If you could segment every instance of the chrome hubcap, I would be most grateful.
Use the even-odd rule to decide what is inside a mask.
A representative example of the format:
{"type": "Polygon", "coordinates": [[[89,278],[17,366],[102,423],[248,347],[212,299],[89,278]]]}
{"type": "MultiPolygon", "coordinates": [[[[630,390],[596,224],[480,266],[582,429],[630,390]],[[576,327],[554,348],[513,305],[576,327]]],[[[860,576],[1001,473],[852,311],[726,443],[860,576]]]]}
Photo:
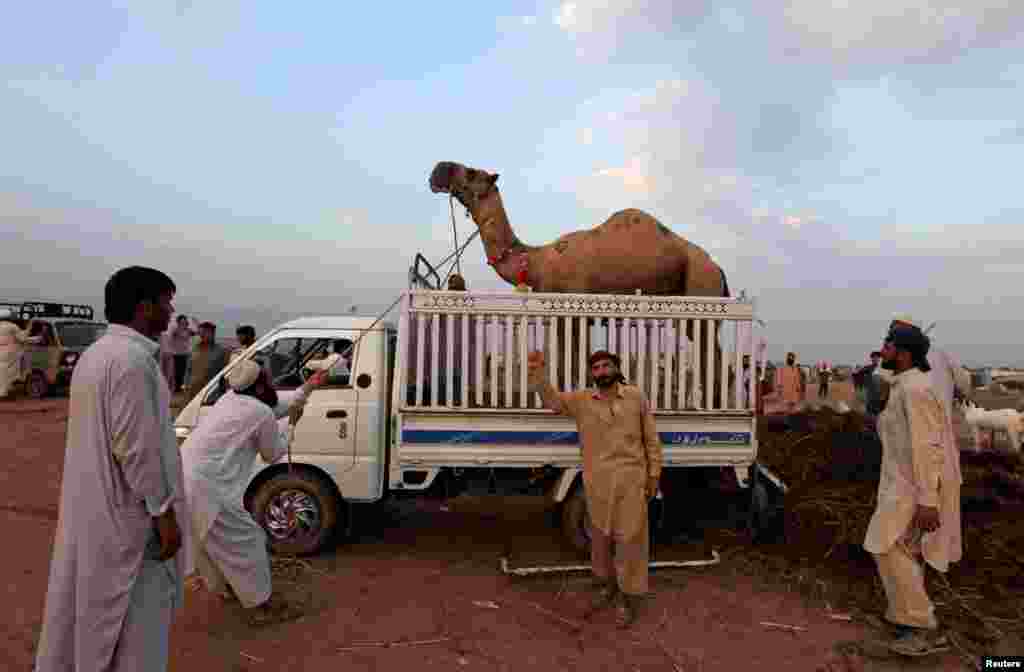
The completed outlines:
{"type": "Polygon", "coordinates": [[[319,530],[321,515],[315,499],[307,493],[297,490],[286,490],[277,494],[270,502],[267,508],[265,519],[265,526],[270,536],[276,540],[292,540],[316,534],[319,530]]]}

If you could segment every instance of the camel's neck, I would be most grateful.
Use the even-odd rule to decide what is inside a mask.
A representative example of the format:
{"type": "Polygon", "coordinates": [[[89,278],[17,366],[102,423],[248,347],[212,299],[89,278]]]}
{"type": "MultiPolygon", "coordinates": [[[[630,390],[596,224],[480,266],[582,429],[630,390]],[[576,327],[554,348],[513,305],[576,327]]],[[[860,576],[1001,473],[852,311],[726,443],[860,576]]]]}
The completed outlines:
{"type": "Polygon", "coordinates": [[[511,227],[498,190],[496,186],[484,197],[479,200],[471,214],[479,230],[488,260],[500,277],[511,284],[516,284],[523,255],[532,253],[533,249],[520,242],[511,227]]]}

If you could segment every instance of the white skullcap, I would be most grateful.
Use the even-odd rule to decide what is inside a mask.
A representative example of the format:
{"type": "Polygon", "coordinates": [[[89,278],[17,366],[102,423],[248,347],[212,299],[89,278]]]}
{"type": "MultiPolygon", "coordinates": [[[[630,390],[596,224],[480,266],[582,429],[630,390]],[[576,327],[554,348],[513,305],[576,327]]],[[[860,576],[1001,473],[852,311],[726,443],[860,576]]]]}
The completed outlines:
{"type": "Polygon", "coordinates": [[[909,324],[915,327],[920,328],[920,326],[913,319],[910,314],[906,313],[899,313],[893,316],[892,321],[897,321],[909,324]]]}
{"type": "Polygon", "coordinates": [[[251,360],[243,360],[236,365],[226,375],[226,379],[229,386],[236,391],[242,391],[253,385],[259,378],[262,371],[261,365],[251,360]]]}

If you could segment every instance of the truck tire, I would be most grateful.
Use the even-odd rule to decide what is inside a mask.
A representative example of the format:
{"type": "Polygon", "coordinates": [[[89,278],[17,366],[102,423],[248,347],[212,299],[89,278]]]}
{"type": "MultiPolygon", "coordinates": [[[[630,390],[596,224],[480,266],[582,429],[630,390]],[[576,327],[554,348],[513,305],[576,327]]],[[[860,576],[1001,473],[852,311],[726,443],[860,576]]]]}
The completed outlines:
{"type": "Polygon", "coordinates": [[[752,541],[756,544],[765,544],[781,541],[784,536],[784,495],[765,478],[755,474],[751,488],[751,493],[749,525],[752,541]]]}
{"type": "Polygon", "coordinates": [[[33,371],[29,376],[26,385],[26,390],[30,398],[35,399],[42,399],[49,393],[49,384],[44,373],[40,371],[33,371]]]}
{"type": "Polygon", "coordinates": [[[332,485],[319,475],[305,469],[296,469],[291,473],[281,472],[259,485],[251,500],[251,514],[267,534],[270,551],[275,554],[288,555],[308,555],[318,552],[328,543],[341,521],[344,509],[343,504],[332,485]]]}
{"type": "Polygon", "coordinates": [[[563,537],[570,547],[581,554],[589,556],[591,540],[589,515],[583,483],[579,483],[565,501],[562,510],[562,520],[561,529],[563,537]]]}

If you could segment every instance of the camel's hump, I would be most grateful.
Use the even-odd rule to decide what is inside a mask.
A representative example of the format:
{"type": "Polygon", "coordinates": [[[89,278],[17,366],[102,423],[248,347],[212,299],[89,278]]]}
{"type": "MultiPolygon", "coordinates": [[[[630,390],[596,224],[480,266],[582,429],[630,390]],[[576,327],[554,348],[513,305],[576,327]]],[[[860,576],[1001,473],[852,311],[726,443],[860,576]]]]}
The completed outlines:
{"type": "Polygon", "coordinates": [[[614,213],[602,226],[622,226],[635,227],[639,226],[652,225],[656,226],[659,232],[667,236],[674,236],[675,234],[667,227],[661,223],[658,219],[646,212],[635,208],[628,208],[614,213]]]}

